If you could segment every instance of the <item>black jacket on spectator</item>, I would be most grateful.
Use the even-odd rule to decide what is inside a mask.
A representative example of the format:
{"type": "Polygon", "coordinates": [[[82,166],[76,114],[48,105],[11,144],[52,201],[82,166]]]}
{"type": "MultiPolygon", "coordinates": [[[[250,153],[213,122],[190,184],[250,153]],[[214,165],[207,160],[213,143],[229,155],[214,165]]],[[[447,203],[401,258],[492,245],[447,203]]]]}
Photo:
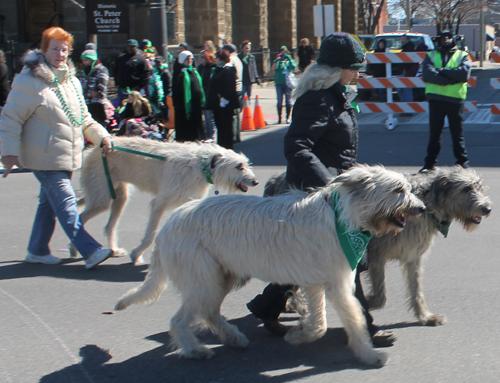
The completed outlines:
{"type": "Polygon", "coordinates": [[[6,64],[2,63],[0,63],[0,107],[2,107],[5,103],[7,99],[7,97],[10,91],[10,88],[8,80],[8,68],[6,64]]]}
{"type": "Polygon", "coordinates": [[[146,59],[138,53],[139,54],[133,54],[125,53],[117,57],[116,61],[114,78],[117,86],[123,89],[128,87],[131,89],[139,89],[147,86],[150,77],[152,72],[146,59]]]}
{"type": "Polygon", "coordinates": [[[315,55],[314,51],[310,45],[302,46],[301,44],[298,49],[299,63],[299,67],[302,72],[303,70],[310,64],[313,59],[315,55]]]}
{"type": "MultiPolygon", "coordinates": [[[[407,77],[415,77],[417,74],[419,67],[419,63],[410,63],[406,64],[403,64],[404,76],[407,77]]],[[[415,50],[415,46],[414,44],[411,40],[402,46],[402,52],[414,52],[415,50]]]]}
{"type": "Polygon", "coordinates": [[[356,95],[353,89],[336,83],[330,88],[317,91],[308,91],[297,99],[293,109],[292,122],[284,140],[284,151],[288,163],[286,177],[288,182],[301,189],[312,187],[320,187],[329,183],[332,178],[355,164],[357,155],[358,139],[357,121],[354,108],[351,104],[356,95]]]}
{"type": "Polygon", "coordinates": [[[216,66],[215,63],[211,64],[208,63],[204,65],[200,64],[197,69],[202,79],[203,87],[204,90],[206,95],[208,95],[210,81],[212,73],[212,69],[216,66]]]}
{"type": "Polygon", "coordinates": [[[215,71],[210,81],[210,85],[208,90],[207,103],[206,109],[211,110],[215,110],[216,108],[220,108],[220,101],[222,97],[230,103],[225,107],[232,110],[237,109],[240,107],[238,95],[236,91],[236,68],[230,63],[222,67],[216,67],[215,71]]]}

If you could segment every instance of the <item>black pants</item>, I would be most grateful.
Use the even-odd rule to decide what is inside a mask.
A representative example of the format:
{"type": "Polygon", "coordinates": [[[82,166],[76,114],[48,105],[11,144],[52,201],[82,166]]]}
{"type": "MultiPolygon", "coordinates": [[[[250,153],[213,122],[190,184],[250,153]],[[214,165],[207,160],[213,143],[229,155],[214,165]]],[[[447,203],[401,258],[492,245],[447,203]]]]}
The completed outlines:
{"type": "MultiPolygon", "coordinates": [[[[285,309],[287,300],[291,295],[290,291],[296,290],[298,287],[291,285],[287,285],[269,284],[262,293],[256,296],[253,301],[257,305],[258,305],[261,312],[266,313],[267,319],[273,320],[277,320],[280,315],[285,309]]],[[[368,308],[368,304],[363,291],[360,278],[360,273],[366,269],[361,266],[357,267],[355,281],[355,296],[361,304],[362,308],[370,335],[374,335],[378,331],[377,327],[373,324],[373,318],[369,312],[368,308]]]]}
{"type": "Polygon", "coordinates": [[[234,109],[224,108],[217,108],[213,110],[214,121],[217,128],[217,144],[227,149],[233,149],[233,127],[234,109]]]}
{"type": "Polygon", "coordinates": [[[465,146],[465,141],[463,133],[463,123],[464,103],[455,103],[437,100],[429,100],[429,119],[430,135],[427,150],[427,156],[425,159],[425,167],[430,168],[434,167],[437,163],[437,159],[441,149],[441,138],[446,115],[448,118],[450,131],[453,144],[453,152],[456,159],[456,163],[468,168],[469,162],[465,146]]]}

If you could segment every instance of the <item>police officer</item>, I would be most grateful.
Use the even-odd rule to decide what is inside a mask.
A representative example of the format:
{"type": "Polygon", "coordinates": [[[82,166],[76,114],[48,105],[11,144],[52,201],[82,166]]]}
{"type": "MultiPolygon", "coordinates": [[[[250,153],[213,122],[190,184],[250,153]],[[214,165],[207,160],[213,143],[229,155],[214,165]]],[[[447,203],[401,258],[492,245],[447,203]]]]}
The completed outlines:
{"type": "Polygon", "coordinates": [[[426,96],[429,103],[429,120],[430,136],[424,165],[420,172],[425,173],[433,169],[437,163],[437,159],[441,149],[441,139],[445,118],[448,117],[453,146],[453,151],[456,158],[456,163],[465,168],[469,167],[469,160],[465,146],[463,131],[463,117],[465,100],[467,95],[467,83],[471,73],[471,63],[467,52],[457,49],[452,31],[445,30],[441,32],[437,49],[428,53],[423,63],[423,79],[426,83],[426,96]]]}

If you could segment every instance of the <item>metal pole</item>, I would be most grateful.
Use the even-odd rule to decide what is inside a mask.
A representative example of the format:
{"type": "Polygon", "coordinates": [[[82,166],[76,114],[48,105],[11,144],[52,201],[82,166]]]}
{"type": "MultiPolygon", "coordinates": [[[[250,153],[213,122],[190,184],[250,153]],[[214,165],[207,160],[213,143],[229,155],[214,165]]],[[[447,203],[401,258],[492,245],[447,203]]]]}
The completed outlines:
{"type": "Polygon", "coordinates": [[[485,58],[485,35],[484,16],[483,7],[481,7],[480,14],[480,67],[483,67],[483,63],[485,58]]]}
{"type": "Polygon", "coordinates": [[[411,4],[411,0],[406,0],[407,14],[407,28],[411,33],[412,28],[412,24],[411,4]]]}
{"type": "Polygon", "coordinates": [[[167,17],[166,0],[161,0],[161,19],[162,41],[162,50],[163,56],[165,59],[167,63],[168,61],[168,45],[167,24],[167,17]]]}

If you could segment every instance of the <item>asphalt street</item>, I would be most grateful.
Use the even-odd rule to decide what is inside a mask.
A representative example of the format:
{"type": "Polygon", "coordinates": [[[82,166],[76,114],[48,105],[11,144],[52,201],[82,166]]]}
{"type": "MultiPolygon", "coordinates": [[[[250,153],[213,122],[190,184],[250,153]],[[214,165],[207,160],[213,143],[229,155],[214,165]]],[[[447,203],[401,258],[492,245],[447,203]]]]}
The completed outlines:
{"type": "MultiPolygon", "coordinates": [[[[249,338],[250,344],[246,350],[223,346],[210,332],[202,331],[200,336],[217,354],[211,361],[193,361],[180,359],[170,348],[169,320],[179,307],[179,296],[170,286],[155,304],[148,306],[133,306],[122,312],[114,312],[113,307],[120,296],[143,281],[148,266],[133,266],[128,258],[113,258],[93,270],[86,270],[81,259],[67,259],[68,240],[58,226],[52,241],[53,254],[66,259],[59,265],[31,265],[23,262],[37,200],[38,183],[31,173],[12,174],[0,182],[0,382],[141,382],[204,383],[221,382],[238,383],[273,382],[498,382],[500,374],[499,348],[500,304],[497,296],[500,237],[500,218],[496,211],[500,201],[500,124],[466,124],[466,141],[473,168],[483,177],[494,205],[492,214],[474,233],[466,233],[458,223],[453,224],[448,238],[438,237],[427,262],[424,278],[425,294],[432,312],[447,315],[448,323],[439,327],[421,327],[406,307],[405,285],[400,267],[392,263],[387,270],[388,300],[386,308],[373,312],[377,324],[396,333],[398,339],[394,346],[385,350],[390,359],[385,368],[373,369],[360,365],[345,345],[346,337],[333,306],[327,303],[329,329],[323,339],[295,347],[268,333],[244,306],[266,285],[258,279],[227,297],[221,312],[249,338]]],[[[360,116],[359,162],[384,165],[398,171],[415,172],[422,166],[427,142],[426,124],[408,121],[389,132],[382,122],[375,123],[375,117],[360,116]]],[[[281,146],[287,125],[275,125],[264,129],[242,133],[243,142],[234,147],[248,156],[261,183],[248,193],[261,196],[265,180],[286,168],[281,146]]],[[[119,225],[120,245],[129,250],[136,246],[143,234],[148,215],[148,203],[151,197],[136,191],[128,204],[119,225]]],[[[268,121],[275,121],[275,96],[272,88],[256,89],[268,121]]],[[[98,240],[105,242],[102,232],[107,216],[100,215],[85,226],[98,240]]],[[[440,165],[454,164],[449,132],[445,129],[440,165]]],[[[290,325],[298,319],[295,314],[284,314],[284,323],[290,325]]],[[[481,103],[494,102],[497,93],[484,93],[485,99],[481,103]]],[[[75,189],[79,190],[78,171],[74,178],[75,189]]],[[[499,77],[500,73],[484,73],[480,76],[499,77]]],[[[149,259],[149,249],[144,258],[149,259]]]]}

